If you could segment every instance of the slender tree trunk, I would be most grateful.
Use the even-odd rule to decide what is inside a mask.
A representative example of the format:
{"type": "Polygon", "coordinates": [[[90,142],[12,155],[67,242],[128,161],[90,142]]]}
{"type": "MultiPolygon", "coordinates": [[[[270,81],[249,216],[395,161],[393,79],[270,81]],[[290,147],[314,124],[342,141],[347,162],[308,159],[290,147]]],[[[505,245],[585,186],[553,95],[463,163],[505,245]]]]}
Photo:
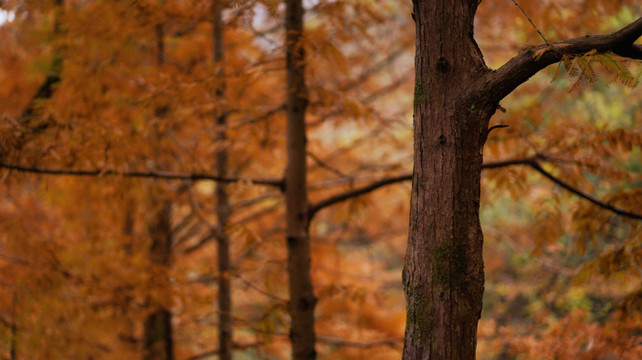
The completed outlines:
{"type": "Polygon", "coordinates": [[[414,163],[409,236],[403,276],[407,305],[407,320],[403,355],[403,359],[475,359],[477,324],[481,314],[484,283],[482,249],[483,238],[479,219],[480,181],[482,158],[481,151],[486,138],[488,122],[496,106],[467,93],[469,85],[487,72],[480,52],[473,38],[473,19],[479,0],[414,0],[414,17],[416,24],[416,67],[414,117],[414,163]]]}
{"type": "MultiPolygon", "coordinates": [[[[150,259],[153,264],[164,266],[168,272],[171,265],[171,249],[172,239],[171,218],[172,204],[169,200],[165,199],[159,201],[156,199],[163,190],[159,184],[154,184],[150,193],[152,209],[154,218],[149,226],[149,232],[152,243],[150,249],[150,259]]],[[[153,311],[147,318],[144,325],[144,360],[170,360],[174,359],[173,350],[173,339],[171,319],[171,312],[161,305],[157,310],[153,311]]],[[[157,65],[161,67],[164,63],[164,36],[163,27],[160,23],[155,27],[157,51],[157,65]]],[[[159,109],[155,112],[159,114],[165,113],[159,109]]],[[[156,132],[157,139],[161,136],[156,132]]]]}
{"type": "Polygon", "coordinates": [[[292,345],[292,358],[299,360],[316,358],[314,323],[314,309],[316,301],[313,291],[310,272],[310,253],[308,204],[306,182],[307,173],[306,162],[306,142],[305,113],[308,101],[305,80],[305,55],[302,43],[303,21],[303,9],[301,0],[286,0],[286,56],[287,78],[287,167],[285,180],[287,248],[288,252],[287,268],[289,276],[289,288],[290,292],[289,311],[291,319],[290,337],[292,345]]]}
{"type": "MultiPolygon", "coordinates": [[[[216,188],[217,205],[216,210],[217,217],[218,265],[218,292],[219,328],[219,360],[231,360],[233,351],[232,305],[230,276],[231,272],[231,267],[229,245],[229,239],[225,231],[230,215],[230,207],[228,195],[224,183],[217,183],[216,188]]],[[[224,44],[223,40],[224,26],[222,18],[223,3],[215,0],[212,5],[213,19],[213,57],[215,65],[218,69],[219,84],[216,91],[216,100],[221,103],[214,115],[217,130],[215,139],[219,142],[227,142],[226,123],[225,95],[224,44]]],[[[216,153],[216,175],[222,177],[227,175],[228,159],[227,146],[223,145],[216,153]]]]}
{"type": "Polygon", "coordinates": [[[10,341],[10,360],[17,360],[17,341],[18,333],[17,324],[18,324],[17,305],[18,299],[16,291],[15,293],[14,291],[12,301],[12,319],[10,331],[11,331],[10,336],[11,336],[10,341]]]}
{"type": "MultiPolygon", "coordinates": [[[[144,360],[173,360],[173,342],[171,320],[171,314],[169,310],[161,306],[147,317],[144,327],[144,360]]],[[[171,209],[172,205],[170,201],[166,200],[157,201],[152,199],[154,215],[154,219],[149,227],[149,231],[152,242],[150,250],[150,259],[153,263],[169,269],[171,261],[171,209]]]]}

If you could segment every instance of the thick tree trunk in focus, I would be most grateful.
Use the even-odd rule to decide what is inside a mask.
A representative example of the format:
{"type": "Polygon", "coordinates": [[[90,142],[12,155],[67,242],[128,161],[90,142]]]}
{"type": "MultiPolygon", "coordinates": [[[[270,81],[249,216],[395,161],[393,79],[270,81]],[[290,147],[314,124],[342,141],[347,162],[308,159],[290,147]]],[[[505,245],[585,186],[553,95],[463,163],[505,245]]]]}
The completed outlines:
{"type": "Polygon", "coordinates": [[[407,320],[403,355],[403,359],[475,359],[477,324],[481,313],[484,282],[482,247],[483,239],[479,220],[480,180],[482,157],[481,151],[486,138],[488,123],[497,106],[469,92],[470,84],[488,72],[473,37],[473,18],[478,4],[478,0],[414,0],[414,17],[416,24],[416,66],[414,120],[414,164],[409,235],[403,277],[407,303],[407,320]]]}

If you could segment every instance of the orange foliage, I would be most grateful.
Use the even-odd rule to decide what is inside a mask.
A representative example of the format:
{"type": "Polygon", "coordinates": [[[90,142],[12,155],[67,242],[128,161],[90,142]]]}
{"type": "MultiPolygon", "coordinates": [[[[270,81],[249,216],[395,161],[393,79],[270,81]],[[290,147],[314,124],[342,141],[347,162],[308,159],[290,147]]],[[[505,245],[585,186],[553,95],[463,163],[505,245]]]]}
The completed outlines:
{"type": "MultiPolygon", "coordinates": [[[[229,149],[229,176],[240,180],[228,186],[234,214],[226,230],[231,240],[232,274],[216,274],[214,185],[206,181],[172,181],[101,176],[85,177],[49,177],[0,169],[0,350],[4,358],[15,348],[21,358],[140,358],[143,322],[155,303],[172,309],[177,359],[185,359],[217,349],[216,276],[231,276],[233,291],[234,341],[239,351],[260,359],[289,357],[283,197],[278,188],[255,185],[251,179],[281,179],[285,170],[285,85],[282,7],[274,1],[236,1],[225,11],[225,64],[213,64],[208,1],[66,1],[58,16],[51,2],[9,0],[2,5],[16,17],[0,25],[0,162],[31,167],[128,171],[212,172],[216,150],[229,149]],[[170,270],[149,260],[149,196],[172,201],[172,266],[170,270]],[[59,82],[50,98],[32,99],[58,57],[62,63],[59,82]],[[211,115],[220,108],[228,109],[227,141],[215,141],[216,126],[211,115]],[[46,130],[36,131],[20,116],[33,100],[46,130]],[[165,62],[157,64],[156,25],[163,26],[165,62]],[[217,99],[218,66],[225,67],[226,98],[217,99]],[[56,20],[62,25],[58,33],[52,30],[56,20]]],[[[619,217],[570,194],[523,166],[484,171],[481,215],[486,236],[487,292],[479,336],[479,358],[511,356],[527,359],[641,358],[639,298],[642,227],[636,220],[619,217]]],[[[308,146],[309,192],[312,205],[370,182],[411,171],[413,31],[410,5],[395,1],[321,1],[308,2],[304,47],[308,54],[308,146]]],[[[639,88],[630,89],[611,69],[594,65],[595,80],[581,79],[565,70],[538,75],[501,103],[508,112],[496,114],[491,123],[511,125],[491,132],[484,153],[487,161],[537,157],[554,176],[615,206],[640,213],[642,200],[642,118],[639,88]]],[[[319,211],[311,225],[313,281],[318,301],[316,315],[320,359],[388,359],[400,357],[405,317],[401,274],[408,222],[409,183],[398,183],[319,211]]],[[[522,1],[521,5],[549,41],[617,29],[634,17],[636,1],[522,1]]],[[[481,2],[475,33],[489,65],[493,69],[526,46],[544,42],[513,3],[495,0],[481,2]]],[[[618,60],[630,73],[639,78],[640,64],[618,60]]]]}

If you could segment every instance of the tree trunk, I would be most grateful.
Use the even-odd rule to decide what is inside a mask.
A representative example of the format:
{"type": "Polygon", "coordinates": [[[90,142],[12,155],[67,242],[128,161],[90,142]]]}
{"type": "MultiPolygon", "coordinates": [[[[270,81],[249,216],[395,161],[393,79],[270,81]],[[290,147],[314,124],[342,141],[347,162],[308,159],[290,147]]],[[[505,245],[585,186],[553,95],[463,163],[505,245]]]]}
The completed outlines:
{"type": "MultiPolygon", "coordinates": [[[[171,264],[171,254],[172,236],[171,221],[172,203],[166,199],[158,202],[157,197],[164,191],[159,184],[153,184],[150,191],[151,209],[154,215],[149,227],[149,232],[152,242],[149,255],[152,263],[165,267],[168,272],[171,264]]],[[[171,312],[163,306],[159,306],[157,310],[153,311],[145,320],[144,329],[144,360],[173,360],[173,339],[171,319],[171,312]]],[[[160,23],[155,26],[157,52],[156,53],[158,67],[163,66],[165,57],[164,48],[164,36],[163,25],[160,23]]],[[[156,141],[161,137],[160,131],[155,130],[156,141]]],[[[164,113],[159,106],[154,113],[160,114],[164,113]]],[[[160,280],[161,284],[168,280],[169,274],[163,274],[167,279],[160,280]]],[[[152,279],[153,282],[159,281],[152,279]]]]}
{"type": "MultiPolygon", "coordinates": [[[[173,353],[173,341],[171,319],[171,314],[169,310],[161,306],[147,317],[144,327],[144,354],[143,358],[146,360],[171,360],[174,358],[173,353]]],[[[150,259],[152,263],[169,268],[171,259],[171,202],[165,199],[159,203],[152,199],[154,215],[154,219],[149,227],[149,231],[152,242],[150,250],[150,259]]],[[[157,195],[152,193],[152,196],[157,195]]]]}
{"type": "Polygon", "coordinates": [[[403,355],[404,359],[475,359],[477,324],[481,313],[484,282],[482,250],[483,237],[479,220],[480,180],[482,157],[481,151],[486,138],[488,122],[496,106],[469,92],[469,85],[488,71],[473,37],[473,18],[478,4],[478,0],[414,0],[414,17],[416,24],[416,34],[414,126],[414,164],[408,244],[403,276],[407,305],[407,320],[403,355]]]}
{"type": "Polygon", "coordinates": [[[14,290],[12,298],[12,314],[10,330],[10,355],[9,360],[17,360],[17,343],[18,331],[17,326],[18,322],[17,305],[18,301],[17,294],[14,290]]]}
{"type": "MultiPolygon", "coordinates": [[[[225,231],[225,227],[229,220],[230,214],[230,207],[228,195],[225,188],[225,184],[219,182],[216,186],[216,193],[217,203],[216,207],[217,221],[217,235],[218,275],[219,345],[219,360],[231,360],[233,349],[232,306],[230,277],[231,273],[231,266],[229,250],[229,239],[225,231]]],[[[223,36],[224,26],[222,18],[223,3],[216,1],[212,3],[213,21],[213,60],[218,69],[219,84],[216,91],[216,100],[220,102],[214,115],[217,129],[215,138],[219,142],[227,142],[226,129],[225,91],[224,50],[223,36]]],[[[224,144],[216,154],[216,164],[215,175],[222,177],[227,176],[228,160],[227,148],[224,144]]]]}
{"type": "Polygon", "coordinates": [[[305,113],[308,101],[305,80],[305,55],[302,43],[303,21],[303,9],[301,0],[286,0],[286,56],[287,78],[287,167],[285,180],[287,248],[288,254],[287,266],[290,293],[289,310],[291,321],[290,337],[292,345],[292,357],[297,360],[316,359],[314,323],[314,309],[316,301],[311,283],[308,203],[306,183],[307,172],[306,163],[306,142],[305,113]]]}
{"type": "Polygon", "coordinates": [[[475,359],[477,323],[481,314],[484,276],[482,252],[483,238],[479,221],[480,179],[483,146],[488,134],[488,123],[500,100],[543,68],[561,60],[563,56],[578,56],[594,50],[600,53],[612,52],[625,57],[642,59],[642,47],[633,43],[642,35],[642,18],[609,35],[587,36],[545,44],[524,50],[493,72],[485,66],[482,55],[473,37],[473,19],[480,0],[413,0],[413,17],[416,23],[416,34],[414,128],[414,165],[408,245],[403,275],[407,304],[407,318],[403,357],[409,359],[475,359]]]}
{"type": "Polygon", "coordinates": [[[173,348],[171,320],[171,313],[165,309],[159,309],[148,316],[145,322],[144,331],[145,331],[144,348],[145,346],[144,359],[147,360],[173,360],[173,348]]]}

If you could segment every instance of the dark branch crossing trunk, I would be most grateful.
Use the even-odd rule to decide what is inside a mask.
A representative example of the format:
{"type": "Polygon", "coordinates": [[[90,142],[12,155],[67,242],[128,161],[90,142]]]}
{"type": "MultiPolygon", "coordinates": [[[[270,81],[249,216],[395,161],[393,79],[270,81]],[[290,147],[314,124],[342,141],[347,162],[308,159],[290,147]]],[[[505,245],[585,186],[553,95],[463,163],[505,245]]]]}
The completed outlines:
{"type": "MultiPolygon", "coordinates": [[[[225,231],[225,226],[229,221],[231,209],[225,183],[218,182],[216,186],[217,244],[218,272],[218,299],[219,322],[218,326],[219,334],[219,360],[231,360],[233,351],[232,303],[231,288],[231,266],[229,245],[229,238],[225,231]]],[[[213,58],[219,79],[215,97],[219,104],[216,109],[214,116],[216,127],[215,141],[223,143],[215,155],[216,161],[215,175],[222,177],[226,175],[228,168],[228,158],[226,128],[225,90],[226,86],[224,64],[224,44],[223,40],[224,26],[222,15],[224,3],[216,1],[212,3],[213,27],[213,58]]]]}
{"type": "Polygon", "coordinates": [[[305,114],[308,101],[305,80],[305,54],[302,42],[303,24],[303,8],[301,0],[286,0],[286,26],[287,110],[287,166],[285,178],[286,213],[287,266],[290,293],[289,310],[291,321],[290,337],[292,345],[292,359],[316,359],[314,321],[314,309],[316,302],[311,281],[311,276],[308,201],[307,195],[306,138],[305,114]]]}

